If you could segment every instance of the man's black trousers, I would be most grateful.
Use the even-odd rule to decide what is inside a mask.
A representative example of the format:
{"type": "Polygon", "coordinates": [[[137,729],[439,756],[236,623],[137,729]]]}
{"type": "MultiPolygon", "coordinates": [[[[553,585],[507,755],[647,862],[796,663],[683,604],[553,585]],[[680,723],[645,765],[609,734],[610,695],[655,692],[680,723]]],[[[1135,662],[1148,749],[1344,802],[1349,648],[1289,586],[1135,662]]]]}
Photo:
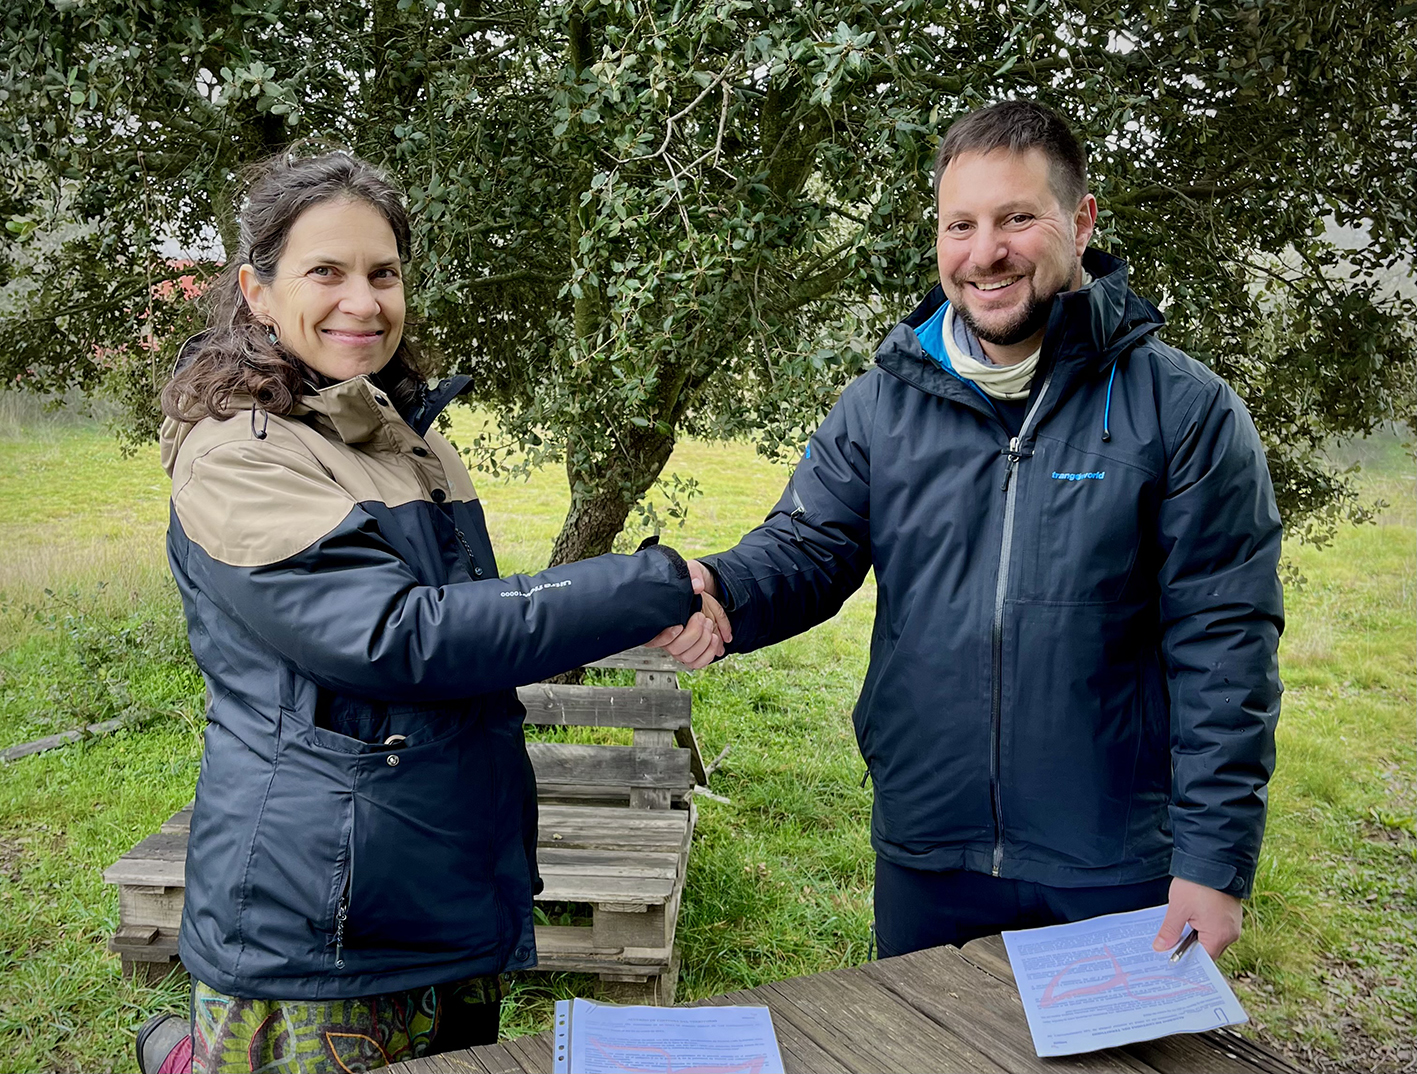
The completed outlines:
{"type": "Polygon", "coordinates": [[[1053,887],[962,870],[936,872],[915,870],[886,861],[877,855],[875,885],[875,937],[879,957],[890,957],[940,945],[960,946],[973,939],[1005,930],[1038,927],[1164,904],[1168,898],[1171,877],[1127,885],[1078,888],[1053,887]]]}

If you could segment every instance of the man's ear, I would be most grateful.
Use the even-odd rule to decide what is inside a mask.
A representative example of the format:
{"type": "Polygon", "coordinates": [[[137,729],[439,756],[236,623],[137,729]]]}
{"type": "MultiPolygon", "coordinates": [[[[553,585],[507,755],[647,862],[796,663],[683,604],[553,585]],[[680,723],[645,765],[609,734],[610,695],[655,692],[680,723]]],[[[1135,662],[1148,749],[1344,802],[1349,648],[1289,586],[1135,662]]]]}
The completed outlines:
{"type": "Polygon", "coordinates": [[[266,296],[267,288],[261,283],[253,266],[248,263],[241,266],[238,275],[238,285],[247,304],[256,319],[269,324],[270,316],[266,306],[266,296]]]}
{"type": "Polygon", "coordinates": [[[1076,254],[1080,257],[1088,245],[1095,230],[1098,209],[1095,197],[1090,193],[1085,195],[1079,204],[1075,216],[1076,244],[1076,254]]]}

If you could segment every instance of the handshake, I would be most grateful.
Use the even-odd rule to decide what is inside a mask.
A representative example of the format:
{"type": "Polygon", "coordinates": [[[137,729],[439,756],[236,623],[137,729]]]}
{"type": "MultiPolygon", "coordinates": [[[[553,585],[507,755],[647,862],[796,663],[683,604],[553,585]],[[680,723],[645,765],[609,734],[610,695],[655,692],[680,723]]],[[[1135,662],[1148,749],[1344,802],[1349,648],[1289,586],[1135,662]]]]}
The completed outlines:
{"type": "Polygon", "coordinates": [[[727,614],[717,598],[717,590],[714,575],[697,560],[686,560],[689,570],[694,592],[702,597],[702,610],[693,614],[685,624],[668,627],[645,644],[650,647],[661,648],[690,670],[702,668],[724,654],[726,644],[732,641],[732,631],[727,614]]]}

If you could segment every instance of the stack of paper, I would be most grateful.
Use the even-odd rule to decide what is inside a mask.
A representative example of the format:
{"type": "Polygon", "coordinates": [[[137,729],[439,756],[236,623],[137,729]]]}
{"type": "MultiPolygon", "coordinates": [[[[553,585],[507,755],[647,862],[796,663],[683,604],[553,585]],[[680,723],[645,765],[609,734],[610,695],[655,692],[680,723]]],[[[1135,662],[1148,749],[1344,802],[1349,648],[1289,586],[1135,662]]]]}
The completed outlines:
{"type": "Polygon", "coordinates": [[[618,1006],[579,999],[555,1003],[554,1074],[624,1074],[630,1072],[717,1074],[782,1074],[784,1070],[769,1010],[764,1007],[667,1008],[644,1006],[618,1006]]]}
{"type": "Polygon", "coordinates": [[[1166,913],[1164,906],[1055,926],[1002,933],[1038,1056],[1065,1055],[1123,1045],[1182,1032],[1196,1032],[1248,1021],[1234,994],[1204,948],[1195,943],[1177,962],[1170,962],[1170,952],[1155,952],[1151,946],[1166,913]]]}

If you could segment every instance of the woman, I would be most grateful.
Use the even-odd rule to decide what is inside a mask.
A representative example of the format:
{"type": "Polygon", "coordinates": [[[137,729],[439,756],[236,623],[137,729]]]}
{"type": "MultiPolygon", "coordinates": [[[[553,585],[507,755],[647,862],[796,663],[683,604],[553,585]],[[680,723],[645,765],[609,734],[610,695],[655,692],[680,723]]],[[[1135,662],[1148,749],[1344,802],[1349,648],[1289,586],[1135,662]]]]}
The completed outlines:
{"type": "Polygon", "coordinates": [[[242,205],[240,251],[217,284],[209,329],[189,345],[164,395],[163,460],[174,484],[167,550],[208,692],[205,745],[191,827],[180,954],[193,979],[193,1028],[170,1014],[145,1026],[138,1041],[142,1069],[184,1069],[189,1038],[192,1070],[364,1070],[414,1056],[496,1040],[499,973],[534,966],[536,798],[515,688],[675,630],[695,641],[701,664],[723,651],[682,558],[663,545],[499,580],[481,509],[460,456],[431,426],[471,378],[459,376],[427,388],[405,330],[404,268],[409,255],[409,224],[399,192],[374,168],[341,152],[303,159],[279,158],[260,169],[242,205]]]}

